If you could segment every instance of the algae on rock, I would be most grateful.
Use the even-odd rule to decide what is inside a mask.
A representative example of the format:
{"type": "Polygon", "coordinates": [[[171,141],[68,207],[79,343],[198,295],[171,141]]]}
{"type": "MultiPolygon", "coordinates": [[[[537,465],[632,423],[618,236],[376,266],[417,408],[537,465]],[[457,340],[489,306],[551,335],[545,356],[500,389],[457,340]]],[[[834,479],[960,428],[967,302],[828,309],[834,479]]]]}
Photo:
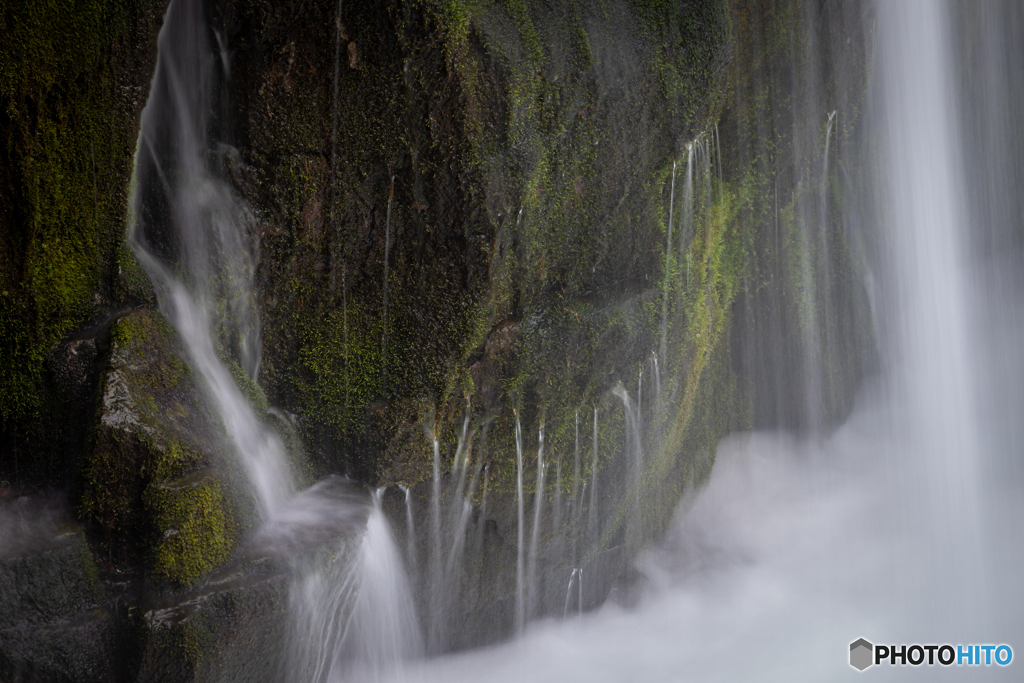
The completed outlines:
{"type": "Polygon", "coordinates": [[[48,375],[49,357],[60,339],[133,299],[144,300],[146,295],[129,276],[133,262],[123,247],[127,193],[139,121],[156,57],[156,36],[167,0],[86,0],[78,3],[9,1],[0,14],[0,166],[0,476],[41,484],[68,484],[66,472],[76,470],[81,429],[64,430],[64,419],[53,419],[55,409],[67,414],[70,422],[80,422],[77,406],[65,403],[48,375]]]}
{"type": "Polygon", "coordinates": [[[232,468],[219,447],[222,427],[215,422],[184,358],[174,332],[157,312],[139,308],[112,324],[109,355],[101,383],[102,397],[90,455],[83,466],[79,513],[101,526],[106,544],[126,558],[142,557],[153,575],[177,584],[190,584],[228,557],[236,545],[242,514],[230,487],[232,468]]]}

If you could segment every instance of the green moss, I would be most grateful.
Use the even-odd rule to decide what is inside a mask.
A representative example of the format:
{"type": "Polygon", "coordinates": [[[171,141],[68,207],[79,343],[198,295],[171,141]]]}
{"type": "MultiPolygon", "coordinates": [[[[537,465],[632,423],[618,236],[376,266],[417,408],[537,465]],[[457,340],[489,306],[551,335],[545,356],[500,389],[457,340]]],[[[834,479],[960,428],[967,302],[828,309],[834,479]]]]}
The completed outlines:
{"type": "MultiPolygon", "coordinates": [[[[728,18],[721,1],[701,2],[670,15],[656,33],[648,29],[629,4],[548,3],[528,0],[495,2],[422,1],[397,8],[343,7],[344,40],[358,45],[359,66],[339,69],[337,93],[324,89],[337,35],[327,9],[309,21],[311,39],[262,38],[255,55],[271,55],[240,88],[261,88],[269,111],[246,122],[244,157],[252,160],[263,183],[252,202],[272,223],[261,240],[261,304],[266,337],[262,381],[271,402],[297,413],[307,452],[321,471],[342,471],[367,480],[395,477],[410,483],[429,474],[430,449],[418,424],[425,420],[438,426],[445,458],[452,458],[468,392],[477,435],[489,424],[487,452],[497,488],[505,487],[514,455],[514,406],[534,440],[541,412],[545,412],[549,447],[554,454],[573,448],[575,415],[600,405],[609,426],[617,419],[606,394],[617,381],[631,384],[657,342],[660,319],[659,276],[664,257],[663,187],[672,152],[714,118],[728,53],[728,18]],[[681,86],[670,92],[661,86],[657,58],[674,65],[681,86]],[[514,330],[500,353],[493,348],[492,336],[499,330],[514,330]],[[324,159],[296,154],[294,149],[326,149],[324,159]],[[287,69],[289,95],[273,96],[287,69]],[[387,311],[384,307],[384,253],[388,253],[387,311]],[[702,27],[686,23],[694,13],[702,27]]],[[[239,9],[270,36],[276,20],[251,7],[239,9]]],[[[607,458],[619,426],[608,432],[607,458]]]]}
{"type": "Polygon", "coordinates": [[[140,308],[120,318],[111,326],[109,361],[100,389],[103,397],[90,451],[83,468],[78,513],[96,523],[112,559],[117,563],[143,564],[156,579],[180,585],[190,584],[226,558],[235,546],[246,507],[229,494],[231,483],[239,478],[235,465],[217,457],[223,443],[222,427],[208,418],[210,413],[185,361],[175,333],[157,312],[140,308]]]}
{"type": "Polygon", "coordinates": [[[250,405],[261,419],[266,419],[268,407],[268,400],[266,395],[262,388],[248,377],[237,361],[232,359],[225,362],[234,380],[250,405]]]}
{"type": "Polygon", "coordinates": [[[155,526],[162,534],[152,551],[152,570],[155,575],[177,584],[191,584],[229,556],[238,539],[231,517],[226,512],[229,506],[219,481],[203,478],[204,473],[172,483],[154,483],[149,486],[144,497],[145,502],[151,509],[155,526]]]}
{"type": "Polygon", "coordinates": [[[541,45],[540,37],[527,8],[526,3],[522,0],[504,0],[504,7],[514,23],[518,28],[524,48],[532,67],[538,69],[542,67],[545,60],[543,47],[541,45]]]}
{"type": "Polygon", "coordinates": [[[6,38],[0,46],[0,104],[3,134],[0,144],[0,305],[0,419],[6,432],[32,445],[29,451],[46,450],[48,437],[43,411],[46,356],[58,340],[106,308],[136,296],[140,290],[119,290],[115,287],[117,252],[124,235],[124,215],[139,101],[124,103],[135,68],[145,69],[153,56],[136,54],[155,46],[155,26],[141,43],[137,32],[129,42],[123,37],[142,23],[143,3],[137,1],[89,0],[12,1],[0,13],[0,30],[6,38]]]}

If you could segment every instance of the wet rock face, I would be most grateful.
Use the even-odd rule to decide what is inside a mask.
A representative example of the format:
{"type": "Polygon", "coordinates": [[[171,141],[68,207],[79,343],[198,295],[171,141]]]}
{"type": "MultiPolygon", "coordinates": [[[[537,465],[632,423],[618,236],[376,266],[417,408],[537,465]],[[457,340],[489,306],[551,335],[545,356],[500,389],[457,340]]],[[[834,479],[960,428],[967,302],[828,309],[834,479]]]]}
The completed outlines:
{"type": "Polygon", "coordinates": [[[131,300],[142,301],[146,298],[123,243],[128,191],[139,120],[156,59],[156,38],[168,0],[140,0],[127,3],[91,0],[75,5],[75,9],[25,0],[13,0],[5,3],[0,30],[8,38],[0,48],[0,61],[5,65],[0,81],[0,106],[6,113],[0,121],[0,375],[0,477],[47,486],[64,482],[68,471],[76,471],[84,423],[75,411],[65,419],[66,411],[79,405],[79,395],[68,396],[63,374],[69,350],[68,335],[131,300]]]}
{"type": "Polygon", "coordinates": [[[127,576],[100,573],[80,526],[59,494],[18,495],[10,492],[0,494],[0,680],[24,683],[31,681],[150,681],[173,682],[280,681],[287,578],[264,556],[228,564],[190,590],[159,594],[127,576]]]}
{"type": "Polygon", "coordinates": [[[0,495],[0,680],[85,680],[104,681],[113,680],[115,667],[109,655],[114,633],[114,623],[96,567],[82,532],[58,498],[42,495],[32,496],[0,495]]]}
{"type": "Polygon", "coordinates": [[[272,402],[295,414],[315,468],[373,481],[416,481],[430,469],[418,466],[428,449],[408,449],[408,432],[432,408],[457,416],[469,392],[480,419],[503,413],[495,431],[511,444],[511,408],[525,403],[531,416],[544,406],[552,433],[563,434],[574,417],[568,406],[592,404],[618,380],[631,378],[653,346],[652,323],[663,253],[661,178],[684,143],[711,121],[728,62],[729,21],[725,3],[710,1],[650,8],[647,3],[615,2],[600,6],[542,3],[345,3],[315,2],[296,11],[239,1],[219,2],[211,12],[211,26],[222,33],[231,60],[229,121],[245,170],[234,175],[240,191],[263,218],[258,273],[265,346],[260,380],[272,402]]]}
{"type": "MultiPolygon", "coordinates": [[[[617,381],[630,380],[654,345],[659,299],[662,190],[673,152],[711,119],[727,61],[728,21],[718,0],[648,9],[648,3],[491,3],[346,3],[339,18],[337,2],[287,3],[211,0],[206,5],[233,101],[216,122],[226,174],[259,214],[261,256],[258,291],[264,331],[262,387],[293,420],[308,453],[311,478],[342,471],[365,481],[420,483],[430,476],[429,447],[421,426],[430,414],[449,460],[467,393],[473,399],[473,430],[491,423],[491,447],[473,446],[493,465],[491,509],[467,525],[477,549],[459,569],[465,589],[447,647],[466,647],[499,640],[512,630],[516,560],[511,407],[520,406],[530,435],[546,415],[551,452],[568,452],[574,410],[602,402],[602,457],[621,446],[623,425],[607,392],[617,381]]],[[[115,319],[107,337],[69,341],[54,349],[52,366],[62,401],[94,407],[78,440],[82,458],[74,464],[78,514],[93,525],[101,569],[141,568],[120,597],[86,601],[78,583],[60,588],[71,603],[46,606],[49,584],[31,583],[26,575],[50,576],[51,570],[0,569],[16,619],[5,625],[12,676],[102,681],[113,674],[91,653],[126,662],[119,679],[160,680],[277,680],[285,579],[250,569],[210,575],[231,553],[249,515],[215,423],[171,329],[154,310],[138,309],[115,319]]],[[[104,250],[105,290],[84,300],[98,310],[153,298],[124,246],[104,250]]],[[[572,573],[557,529],[542,540],[537,614],[559,614],[572,573]]],[[[617,544],[585,561],[584,606],[598,605],[629,556],[617,544]]],[[[77,577],[71,545],[15,561],[56,563],[62,576],[77,577]]],[[[125,149],[106,150],[120,165],[118,192],[99,191],[120,207],[127,182],[125,149]]],[[[119,96],[136,121],[146,90],[127,81],[119,96]]],[[[82,305],[47,333],[47,344],[82,322],[82,305]]],[[[415,517],[422,531],[428,518],[422,483],[415,517]]],[[[111,232],[121,239],[123,221],[110,220],[111,232]]],[[[97,186],[78,177],[78,195],[97,186]]],[[[0,222],[0,249],[10,231],[0,222]]]]}
{"type": "Polygon", "coordinates": [[[284,662],[286,638],[284,613],[287,603],[287,579],[267,564],[236,564],[219,572],[191,591],[133,604],[133,625],[139,635],[139,667],[132,679],[139,682],[183,683],[195,681],[212,683],[280,681],[284,662]]]}
{"type": "Polygon", "coordinates": [[[155,577],[181,584],[190,583],[225,559],[234,547],[238,524],[236,509],[229,496],[229,473],[218,448],[219,425],[214,421],[169,326],[157,312],[143,309],[131,312],[114,323],[110,335],[110,348],[100,385],[100,401],[91,451],[83,468],[83,481],[79,512],[99,524],[105,535],[105,541],[119,559],[141,558],[155,577]]]}

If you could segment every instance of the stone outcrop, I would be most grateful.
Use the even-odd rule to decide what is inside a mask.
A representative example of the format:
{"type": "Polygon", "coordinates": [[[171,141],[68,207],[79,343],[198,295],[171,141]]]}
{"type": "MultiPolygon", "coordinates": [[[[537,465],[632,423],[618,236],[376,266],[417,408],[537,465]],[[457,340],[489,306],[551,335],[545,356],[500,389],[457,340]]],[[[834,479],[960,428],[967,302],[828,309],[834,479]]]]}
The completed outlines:
{"type": "Polygon", "coordinates": [[[114,618],[98,570],[80,527],[57,500],[47,496],[27,497],[7,493],[0,496],[0,606],[0,681],[57,680],[116,681],[117,665],[109,656],[115,635],[114,618]]]}
{"type": "Polygon", "coordinates": [[[156,311],[141,309],[123,315],[110,328],[109,349],[100,386],[100,401],[90,452],[83,466],[79,514],[98,525],[103,542],[118,560],[141,560],[153,578],[180,585],[192,583],[228,557],[235,547],[240,528],[239,508],[230,489],[230,457],[221,446],[222,428],[206,403],[170,327],[156,311]]]}

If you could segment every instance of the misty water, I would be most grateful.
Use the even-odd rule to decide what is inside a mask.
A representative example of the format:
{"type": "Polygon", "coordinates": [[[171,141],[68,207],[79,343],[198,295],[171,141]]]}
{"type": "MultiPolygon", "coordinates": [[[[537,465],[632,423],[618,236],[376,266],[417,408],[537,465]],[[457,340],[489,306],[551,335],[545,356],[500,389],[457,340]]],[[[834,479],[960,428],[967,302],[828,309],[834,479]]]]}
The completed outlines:
{"type": "Polygon", "coordinates": [[[534,623],[514,642],[486,650],[434,659],[394,680],[449,682],[463,680],[520,681],[833,680],[868,675],[884,680],[982,679],[1011,680],[1017,667],[878,667],[862,674],[848,665],[849,643],[863,636],[873,643],[1006,643],[1019,649],[1024,633],[1024,596],[1019,577],[1024,561],[1024,439],[1024,270],[1019,250],[994,251],[977,248],[982,235],[1007,236],[1020,224],[1013,197],[1020,188],[1019,160],[1010,158],[1016,133],[992,100],[1005,104],[1006,79],[1020,74],[1011,46],[1021,24],[997,25],[999,14],[993,6],[968,14],[981,24],[987,50],[974,77],[988,87],[989,100],[968,102],[958,96],[954,47],[955,12],[933,2],[886,3],[879,4],[869,118],[882,137],[883,179],[858,201],[878,206],[885,222],[887,257],[869,286],[879,335],[880,371],[861,386],[851,417],[830,433],[759,432],[730,436],[720,444],[709,484],[685,496],[667,536],[635,563],[645,579],[637,605],[625,607],[612,601],[590,615],[534,623]],[[1005,133],[1008,148],[989,147],[987,156],[971,152],[966,137],[971,126],[983,128],[988,140],[1005,133]],[[987,220],[979,219],[979,194],[987,220]]]}
{"type": "MultiPolygon", "coordinates": [[[[433,543],[426,585],[430,615],[417,615],[405,563],[380,504],[381,493],[356,496],[341,480],[324,482],[297,495],[280,436],[259,421],[218,351],[218,344],[232,344],[248,381],[259,378],[259,327],[251,300],[256,241],[248,208],[209,167],[231,168],[231,148],[209,149],[204,139],[218,77],[214,65],[174,45],[206,46],[197,3],[175,0],[162,36],[160,64],[144,119],[137,173],[144,196],[134,246],[215,402],[251,487],[263,522],[256,541],[270,547],[310,528],[360,526],[362,533],[331,548],[329,560],[294,561],[290,598],[292,672],[303,680],[510,681],[535,680],[824,680],[861,675],[847,665],[849,643],[862,636],[875,643],[1004,643],[1022,645],[1024,600],[1018,569],[1024,565],[1022,467],[1024,396],[1024,269],[1015,250],[976,249],[976,234],[1004,235],[1017,228],[1015,163],[995,144],[986,156],[968,152],[965,131],[969,123],[995,132],[1012,125],[1001,117],[998,100],[967,103],[957,90],[953,12],[934,2],[879,3],[868,111],[872,139],[858,142],[879,152],[880,180],[853,200],[881,218],[884,254],[866,282],[878,339],[879,369],[859,390],[852,414],[836,429],[735,434],[719,444],[709,483],[683,497],[668,535],[638,557],[639,600],[613,598],[594,612],[578,615],[568,608],[583,571],[573,567],[563,619],[532,619],[543,497],[524,510],[520,443],[515,638],[504,646],[447,655],[446,625],[458,616],[443,613],[460,590],[443,558],[461,553],[468,510],[461,495],[478,484],[463,460],[455,503],[441,510],[438,441],[434,442],[433,508],[407,541],[406,556],[416,555],[417,544],[433,543]],[[986,178],[986,225],[978,226],[976,183],[986,178]],[[176,226],[169,240],[160,219],[176,226]]],[[[672,178],[671,197],[682,194],[681,245],[692,230],[694,194],[712,197],[712,166],[721,175],[720,138],[710,131],[690,145],[672,178]]],[[[998,92],[1014,43],[993,38],[992,55],[978,58],[990,94],[998,92]]],[[[651,429],[638,380],[634,404],[625,388],[617,389],[633,430],[651,429]]],[[[900,678],[964,675],[962,668],[873,670],[872,676],[900,678]]],[[[572,486],[591,501],[587,526],[595,527],[597,479],[572,486]]],[[[628,454],[633,481],[640,481],[645,463],[639,436],[628,454]]],[[[834,120],[841,112],[828,112],[824,147],[826,183],[834,120]]],[[[636,486],[635,516],[626,529],[639,528],[642,491],[636,486]]],[[[655,356],[647,385],[662,386],[655,356]]],[[[970,671],[1006,677],[1008,670],[981,667],[970,671]]],[[[544,487],[543,430],[537,481],[544,487]]],[[[467,416],[455,462],[459,463],[469,423],[467,416]]],[[[815,384],[806,393],[815,402],[824,390],[815,384]]]]}

